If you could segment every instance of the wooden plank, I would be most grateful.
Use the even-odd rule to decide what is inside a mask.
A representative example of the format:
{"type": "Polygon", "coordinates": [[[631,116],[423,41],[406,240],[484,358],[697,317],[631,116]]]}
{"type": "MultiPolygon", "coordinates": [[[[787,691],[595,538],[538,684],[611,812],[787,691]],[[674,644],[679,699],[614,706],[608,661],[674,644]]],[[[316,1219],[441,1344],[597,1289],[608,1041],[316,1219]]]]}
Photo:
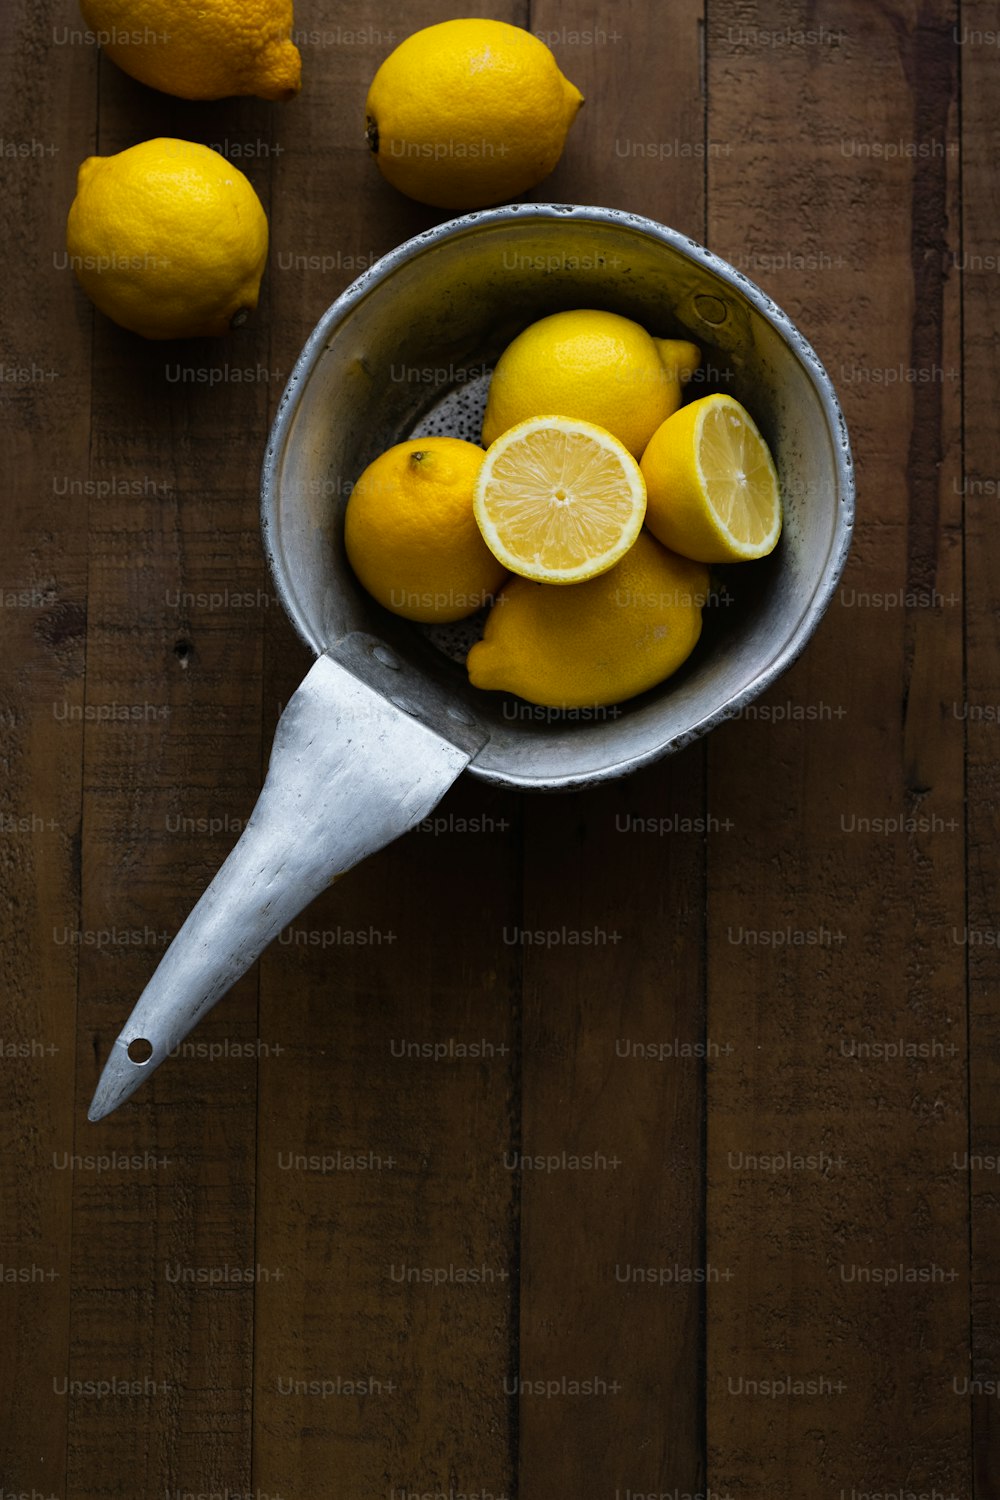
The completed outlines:
{"type": "Polygon", "coordinates": [[[958,31],[962,110],[962,239],[958,267],[962,291],[964,464],[958,480],[964,503],[965,565],[966,680],[963,693],[956,693],[949,710],[963,720],[967,760],[967,912],[950,934],[962,946],[968,966],[970,1123],[967,1161],[960,1150],[955,1165],[966,1170],[971,1204],[972,1349],[970,1365],[955,1371],[956,1392],[971,1392],[975,1495],[978,1500],[996,1500],[1000,1467],[1000,1430],[994,1394],[1000,1367],[1000,1204],[995,1173],[1000,1157],[1000,1030],[996,1000],[1000,966],[997,950],[997,820],[1000,803],[1000,725],[1000,649],[995,524],[1000,485],[997,457],[998,417],[989,392],[999,373],[1000,287],[997,233],[999,199],[995,152],[997,38],[1000,34],[1000,7],[992,0],[975,0],[963,6],[958,31]]]}
{"type": "Polygon", "coordinates": [[[962,684],[957,287],[941,258],[957,248],[956,6],[942,3],[872,7],[842,0],[822,9],[781,0],[751,8],[733,1],[712,7],[709,40],[709,130],[733,148],[709,166],[710,241],[723,255],[756,257],[757,278],[797,319],[826,362],[844,402],[860,476],[858,537],[838,600],[805,655],[767,700],[810,707],[812,721],[752,718],[714,734],[708,759],[713,811],[738,823],[733,837],[709,839],[709,1030],[730,1037],[736,1051],[709,1079],[708,1257],[733,1268],[732,1281],[708,1287],[708,1477],[712,1491],[768,1500],[905,1491],[969,1494],[969,1405],[954,1398],[950,1381],[965,1359],[968,1319],[965,1185],[951,1158],[966,1145],[964,962],[948,932],[963,919],[962,732],[947,708],[962,684]],[[871,593],[890,597],[888,608],[872,607],[871,593]]]}
{"type": "MultiPolygon", "coordinates": [[[[273,370],[266,315],[226,340],[149,344],[95,314],[91,526],[84,775],[85,800],[78,1096],[86,1102],[118,1030],[169,941],[227,852],[255,800],[260,775],[260,641],[271,598],[258,547],[257,486],[273,370]]],[[[83,1159],[75,1168],[72,1348],[69,1399],[69,1493],[84,1496],[247,1491],[250,1477],[252,1319],[258,1272],[254,1249],[255,1082],[258,1070],[281,1065],[258,1038],[255,978],[249,978],[131,1103],[96,1127],[81,1121],[65,1147],[83,1159]],[[101,1173],[88,1158],[118,1152],[126,1164],[101,1173]]],[[[166,134],[218,144],[235,161],[234,143],[269,142],[274,114],[256,100],[195,107],[142,88],[105,61],[101,68],[99,151],[112,154],[137,139],[166,134]]],[[[263,153],[243,164],[267,204],[270,158],[263,153]]]]}
{"type": "MultiPolygon", "coordinates": [[[[643,830],[704,817],[704,749],[697,747],[627,781],[582,795],[537,799],[526,821],[523,933],[557,933],[554,941],[523,941],[524,1002],[522,1156],[556,1158],[556,1169],[527,1167],[521,1174],[520,1452],[522,1493],[603,1497],[703,1491],[702,1330],[705,1264],[702,1225],[704,839],[697,833],[660,836],[643,830]]],[[[603,204],[643,213],[704,240],[704,102],[700,92],[700,2],[659,7],[590,2],[567,8],[545,2],[532,6],[532,29],[546,38],[586,100],[559,168],[535,195],[560,201],[603,204]]]]}
{"type": "MultiPolygon", "coordinates": [[[[311,906],[261,962],[261,1031],[289,1038],[289,1069],[262,1077],[258,1126],[258,1255],[290,1269],[288,1279],[259,1298],[256,1316],[254,1487],[263,1493],[328,1498],[333,1474],[339,1494],[375,1497],[447,1492],[513,1495],[516,1444],[515,1407],[503,1389],[516,1332],[516,1191],[503,1160],[517,1115],[518,955],[497,941],[497,928],[519,920],[519,804],[467,782],[456,787],[438,810],[447,831],[416,834],[367,862],[311,906]],[[394,1055],[406,1045],[452,1050],[438,1059],[394,1055]],[[456,1279],[466,1271],[482,1271],[480,1281],[456,1279]],[[360,1156],[372,1166],[335,1165],[360,1156]],[[301,1170],[295,1158],[319,1158],[301,1170]]],[[[303,51],[310,110],[288,111],[272,222],[275,251],[287,269],[274,272],[271,286],[275,360],[291,363],[321,312],[361,269],[399,242],[447,216],[408,201],[381,181],[363,142],[363,101],[378,64],[405,35],[456,13],[442,0],[405,4],[318,7],[308,22],[321,40],[303,51]]],[[[284,619],[267,621],[265,711],[270,723],[309,665],[284,619]]],[[[523,20],[524,6],[475,2],[462,13],[523,20]]]]}
{"type": "Polygon", "coordinates": [[[3,140],[4,264],[0,349],[4,538],[0,561],[0,611],[4,648],[0,671],[0,738],[3,781],[0,796],[0,1286],[0,1471],[6,1491],[42,1494],[65,1493],[67,1413],[55,1389],[67,1370],[71,1178],[53,1171],[54,1156],[73,1132],[77,953],[61,943],[62,933],[78,928],[82,724],[57,722],[58,714],[82,704],[86,610],[87,500],[64,497],[63,482],[86,464],[89,417],[90,322],[54,257],[64,248],[64,218],[75,180],[75,154],[91,147],[95,125],[95,62],[45,43],[47,16],[20,0],[0,17],[0,136],[3,140]]]}
{"type": "Polygon", "coordinates": [[[261,1080],[258,1254],[289,1269],[285,1280],[259,1299],[256,1318],[254,1487],[269,1493],[323,1497],[335,1472],[345,1494],[512,1493],[509,1405],[501,1385],[508,1369],[516,1273],[513,1251],[516,1205],[513,1176],[504,1167],[516,1097],[517,955],[491,941],[495,922],[516,922],[517,854],[510,799],[462,787],[435,814],[457,832],[419,833],[370,860],[310,907],[262,960],[264,1024],[288,1037],[288,1067],[261,1080]]]}
{"type": "Polygon", "coordinates": [[[0,1471],[4,1492],[67,1496],[225,1492],[269,1497],[467,1492],[803,1497],[873,1492],[995,1495],[997,1344],[995,1022],[996,587],[992,577],[996,369],[995,0],[828,7],[724,0],[710,9],[708,121],[697,89],[699,5],[534,5],[529,18],[588,97],[559,170],[533,196],[632,207],[704,238],[707,171],[710,242],[773,292],[815,342],[843,396],[862,478],[860,532],[840,597],[806,655],[767,701],[829,706],[818,723],[747,720],[712,736],[707,802],[703,748],[592,796],[522,802],[463,782],[444,803],[445,831],[420,833],[360,869],[294,925],[332,943],[276,944],[264,962],[259,1025],[251,976],[133,1104],[95,1129],[82,1116],[110,1042],[164,945],[227,850],[253,802],[277,711],[308,662],[273,600],[256,535],[256,476],[268,418],[291,362],[319,313],[359,268],[439,216],[392,193],[367,162],[356,117],[374,66],[402,34],[449,14],[443,2],[352,13],[330,0],[300,13],[307,87],[287,109],[246,102],[197,107],[154,95],[103,64],[99,142],[96,52],[51,41],[57,8],[18,0],[0,19],[0,138],[28,149],[4,160],[7,243],[0,359],[7,487],[3,588],[0,1037],[29,1052],[0,1054],[0,1263],[31,1278],[0,1282],[0,1471]],[[275,177],[271,260],[260,317],[233,343],[156,350],[113,330],[55,265],[78,160],[160,132],[234,146],[264,196],[275,177]],[[708,947],[699,839],[638,834],[635,819],[710,815],[708,947]],[[594,1172],[509,1170],[511,1154],[568,1150],[619,1161],[594,1172]],[[789,1375],[845,1384],[813,1396],[756,1400],[728,1383],[789,1375]],[[509,941],[511,933],[552,927],[623,934],[590,952],[509,941]],[[596,1399],[511,1393],[516,1377],[604,1380],[596,1399]],[[708,1042],[709,1231],[702,1236],[701,1059],[676,1050],[708,1042]],[[825,1152],[819,1172],[752,1170],[732,1155],[825,1152]],[[903,815],[936,821],[899,838],[845,830],[840,819],[903,815]],[[217,370],[227,362],[268,372],[248,383],[181,383],[165,367],[217,370]],[[857,1271],[938,1267],[929,1284],[863,1284],[857,1271]],[[138,1380],[139,1395],[62,1394],[66,1380],[138,1380]],[[707,1290],[709,1470],[704,1470],[700,1327],[707,1290]],[[792,929],[828,940],[773,951],[741,935],[792,929]],[[113,1149],[140,1158],[138,1169],[61,1164],[113,1149]],[[971,1127],[966,1139],[964,969],[969,968],[971,1127]],[[339,1149],[380,1154],[382,1170],[322,1163],[339,1149]],[[963,123],[961,216],[954,145],[960,67],[963,123]],[[971,1362],[966,1284],[967,1193],[972,1197],[971,1362]],[[959,360],[967,405],[964,469],[957,456],[959,360]],[[968,745],[968,853],[962,844],[962,741],[968,745]],[[339,1393],[284,1393],[297,1380],[339,1383],[339,1393]],[[659,1056],[620,1055],[629,1039],[659,1044],[659,1056]],[[345,1394],[345,1381],[380,1379],[370,1398],[345,1394]],[[108,720],[111,703],[143,708],[137,721],[108,720]],[[656,1269],[659,1284],[620,1279],[633,1266],[656,1269]],[[677,1273],[709,1267],[707,1288],[677,1273]],[[96,350],[91,459],[91,336],[96,350]]]}

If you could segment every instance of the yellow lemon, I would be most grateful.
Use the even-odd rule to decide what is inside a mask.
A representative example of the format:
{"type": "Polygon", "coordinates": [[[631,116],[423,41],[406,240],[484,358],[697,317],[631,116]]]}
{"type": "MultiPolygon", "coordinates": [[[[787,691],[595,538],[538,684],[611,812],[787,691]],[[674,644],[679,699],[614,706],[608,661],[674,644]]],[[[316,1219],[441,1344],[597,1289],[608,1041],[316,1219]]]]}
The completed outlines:
{"type": "Polygon", "coordinates": [[[88,157],[79,168],[77,192],[67,220],[68,260],[84,290],[100,310],[122,326],[153,340],[222,334],[242,322],[256,305],[268,246],[268,220],[255,191],[243,173],[209,148],[182,140],[159,138],[142,143],[111,157],[88,157]]]}
{"type": "Polygon", "coordinates": [[[639,535],[646,506],[645,486],[637,462],[617,439],[594,424],[552,416],[533,419],[511,428],[491,446],[477,478],[474,496],[475,518],[490,550],[510,571],[539,582],[571,584],[599,575],[618,562],[639,535]]]}
{"type": "Polygon", "coordinates": [[[769,448],[746,409],[730,395],[715,394],[690,403],[670,417],[655,433],[640,461],[648,492],[647,525],[664,544],[685,555],[704,562],[734,562],[757,559],[773,551],[783,526],[779,480],[769,448]]]}
{"type": "Polygon", "coordinates": [[[368,466],[352,491],[346,511],[345,539],[348,558],[361,584],[387,609],[408,619],[427,623],[460,620],[491,602],[507,573],[484,543],[473,514],[473,488],[485,456],[481,448],[461,439],[431,436],[395,445],[368,466]]]}
{"type": "Polygon", "coordinates": [[[702,610],[710,586],[707,568],[664,549],[649,533],[643,530],[632,548],[614,568],[598,577],[568,588],[553,588],[516,577],[507,583],[487,619],[484,638],[470,650],[466,665],[470,680],[476,687],[510,692],[539,705],[562,709],[597,707],[624,701],[669,677],[688,657],[700,638],[702,610]]]}
{"type": "Polygon", "coordinates": [[[370,87],[366,104],[367,140],[383,177],[397,189],[420,202],[446,209],[471,209],[504,201],[532,188],[553,170],[561,156],[568,130],[584,98],[562,74],[550,50],[529,31],[492,19],[455,19],[427,27],[404,40],[379,67],[370,87]]]}
{"type": "Polygon", "coordinates": [[[551,412],[595,423],[612,432],[638,460],[657,427],[681,405],[681,383],[690,378],[701,359],[697,347],[685,341],[654,339],[637,322],[607,311],[580,310],[557,313],[528,326],[507,348],[497,363],[490,383],[482,437],[487,446],[516,423],[551,412]]]}
{"type": "Polygon", "coordinates": [[[148,86],[187,99],[216,99],[236,95],[254,95],[270,100],[289,99],[300,89],[301,57],[290,37],[293,19],[292,0],[170,0],[80,0],[85,23],[100,37],[105,51],[121,69],[148,86]]]}

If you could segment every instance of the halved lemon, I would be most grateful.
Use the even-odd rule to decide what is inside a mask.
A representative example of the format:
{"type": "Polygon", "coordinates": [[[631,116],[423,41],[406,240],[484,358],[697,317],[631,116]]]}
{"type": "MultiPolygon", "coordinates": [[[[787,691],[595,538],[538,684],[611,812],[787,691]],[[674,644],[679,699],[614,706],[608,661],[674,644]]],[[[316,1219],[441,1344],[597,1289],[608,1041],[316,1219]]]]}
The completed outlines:
{"type": "Polygon", "coordinates": [[[781,534],[782,514],[779,480],[770,451],[748,411],[730,395],[717,394],[698,399],[666,418],[651,439],[640,461],[648,496],[646,525],[664,545],[694,560],[709,563],[745,561],[763,557],[773,550],[781,534]]]}
{"type": "Polygon", "coordinates": [[[618,563],[639,536],[646,507],[646,488],[637,462],[621,442],[604,429],[592,423],[556,416],[543,416],[524,421],[509,429],[490,446],[476,482],[473,505],[476,520],[489,549],[510,571],[537,582],[572,584],[596,577],[618,563]]]}

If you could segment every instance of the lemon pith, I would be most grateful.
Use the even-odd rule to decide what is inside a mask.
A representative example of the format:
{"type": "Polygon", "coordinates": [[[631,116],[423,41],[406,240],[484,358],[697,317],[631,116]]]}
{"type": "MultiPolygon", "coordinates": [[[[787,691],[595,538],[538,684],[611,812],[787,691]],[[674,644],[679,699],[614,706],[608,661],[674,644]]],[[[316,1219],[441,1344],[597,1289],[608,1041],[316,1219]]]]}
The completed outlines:
{"type": "Polygon", "coordinates": [[[584,98],[562,74],[549,48],[529,31],[497,20],[457,19],[426,27],[404,40],[379,66],[366,99],[366,135],[380,172],[391,185],[416,200],[444,209],[469,209],[495,204],[529,190],[552,171],[560,158],[568,131],[584,98]]]}
{"type": "Polygon", "coordinates": [[[637,464],[622,444],[596,425],[549,415],[519,424],[504,434],[490,448],[475,483],[474,514],[489,548],[505,567],[531,580],[572,585],[607,570],[620,560],[639,534],[645,509],[645,486],[637,464]]]}

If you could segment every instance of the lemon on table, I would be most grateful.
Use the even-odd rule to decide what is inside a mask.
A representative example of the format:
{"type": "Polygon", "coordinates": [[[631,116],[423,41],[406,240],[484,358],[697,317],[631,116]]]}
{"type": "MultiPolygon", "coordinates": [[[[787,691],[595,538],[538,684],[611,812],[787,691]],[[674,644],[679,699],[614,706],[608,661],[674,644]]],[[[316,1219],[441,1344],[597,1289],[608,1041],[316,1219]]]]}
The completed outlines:
{"type": "Polygon", "coordinates": [[[568,130],[584,98],[562,74],[549,48],[527,30],[493,19],[453,19],[422,29],[403,41],[377,69],[366,102],[367,139],[380,171],[389,183],[415,200],[443,209],[471,209],[504,201],[532,188],[553,170],[561,156],[568,130]]]}
{"type": "Polygon", "coordinates": [[[633,547],[614,568],[600,576],[569,588],[552,588],[517,577],[508,581],[488,617],[483,639],[470,650],[466,665],[471,682],[477,687],[514,693],[536,704],[559,709],[595,708],[623,701],[668,678],[689,656],[701,635],[702,609],[710,586],[706,567],[670,552],[643,529],[633,547]]]}
{"type": "Polygon", "coordinates": [[[187,99],[216,99],[236,95],[253,95],[271,100],[291,98],[300,88],[301,57],[290,37],[294,13],[290,0],[166,0],[81,0],[81,11],[88,26],[100,36],[105,51],[122,70],[148,86],[187,99]]]}
{"type": "Polygon", "coordinates": [[[153,340],[224,334],[256,307],[269,241],[265,211],[247,177],[219,154],[201,145],[169,137],[144,142],[110,157],[90,157],[80,165],[76,195],[67,220],[68,259],[86,293],[99,309],[122,326],[153,340]]]}
{"type": "Polygon", "coordinates": [[[473,513],[473,487],[485,457],[482,448],[460,439],[436,436],[412,440],[393,446],[368,466],[353,489],[346,510],[345,539],[348,558],[360,582],[386,609],[416,622],[448,622],[464,618],[490,602],[506,577],[506,570],[490,552],[480,534],[473,513]]]}
{"type": "Polygon", "coordinates": [[[607,311],[586,309],[555,313],[529,326],[509,345],[497,363],[490,383],[482,437],[487,446],[517,422],[551,412],[596,423],[613,433],[638,460],[655,430],[681,405],[681,387],[699,365],[700,351],[687,341],[655,339],[635,321],[607,311]]]}
{"type": "Polygon", "coordinates": [[[670,417],[655,433],[640,461],[648,492],[647,526],[667,547],[704,562],[736,562],[764,557],[774,549],[781,533],[782,513],[778,476],[769,449],[747,410],[731,396],[716,393],[691,403],[670,417]]]}
{"type": "Polygon", "coordinates": [[[549,416],[526,421],[509,430],[490,447],[477,477],[474,494],[475,519],[490,550],[507,569],[531,580],[553,584],[574,584],[609,570],[624,555],[639,534],[646,505],[645,486],[637,463],[618,440],[594,424],[549,416]]]}

